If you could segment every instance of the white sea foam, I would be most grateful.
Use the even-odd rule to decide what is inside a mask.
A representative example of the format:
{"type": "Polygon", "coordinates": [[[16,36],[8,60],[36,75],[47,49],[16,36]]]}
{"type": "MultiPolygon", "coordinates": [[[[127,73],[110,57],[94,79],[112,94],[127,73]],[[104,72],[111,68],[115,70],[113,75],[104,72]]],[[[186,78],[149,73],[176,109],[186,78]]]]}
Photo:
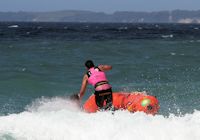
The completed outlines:
{"type": "Polygon", "coordinates": [[[144,28],[140,27],[137,27],[137,29],[142,30],[144,28]]]}
{"type": "Polygon", "coordinates": [[[168,35],[162,35],[162,38],[173,38],[175,36],[172,34],[168,35]]]}
{"type": "Polygon", "coordinates": [[[161,115],[152,116],[141,113],[136,113],[132,114],[126,111],[116,111],[114,115],[110,112],[100,112],[92,114],[88,114],[78,109],[76,104],[61,98],[55,98],[51,99],[41,99],[36,101],[27,108],[30,110],[17,114],[11,114],[7,116],[0,116],[0,139],[8,139],[31,140],[93,140],[91,139],[100,140],[128,140],[132,139],[137,140],[191,140],[200,140],[200,135],[199,131],[200,129],[200,111],[196,111],[192,114],[188,114],[184,116],[180,117],[175,116],[171,114],[168,118],[161,115]]]}
{"type": "Polygon", "coordinates": [[[129,28],[127,27],[120,27],[117,29],[122,30],[127,30],[129,28]]]}
{"type": "Polygon", "coordinates": [[[172,55],[176,55],[177,54],[173,52],[169,53],[172,55]]]}
{"type": "Polygon", "coordinates": [[[18,25],[12,25],[8,26],[8,28],[18,28],[20,26],[18,25]]]}

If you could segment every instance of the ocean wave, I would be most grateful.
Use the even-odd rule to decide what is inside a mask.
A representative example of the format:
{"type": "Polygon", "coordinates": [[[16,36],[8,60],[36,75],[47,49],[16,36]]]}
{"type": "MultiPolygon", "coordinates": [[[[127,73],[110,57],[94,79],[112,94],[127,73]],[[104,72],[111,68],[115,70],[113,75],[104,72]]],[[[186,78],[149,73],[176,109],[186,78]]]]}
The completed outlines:
{"type": "Polygon", "coordinates": [[[27,107],[27,111],[22,112],[18,114],[12,114],[5,116],[0,116],[0,139],[33,140],[67,140],[65,139],[74,140],[86,140],[95,138],[97,140],[111,140],[109,139],[119,140],[123,139],[124,140],[136,139],[137,140],[141,139],[146,140],[188,140],[192,139],[197,140],[200,138],[199,128],[200,130],[200,111],[195,111],[191,114],[187,114],[183,116],[176,116],[172,114],[167,117],[161,115],[157,115],[153,116],[138,112],[133,114],[127,111],[116,111],[113,116],[111,112],[100,112],[92,114],[89,114],[77,109],[76,105],[70,101],[63,98],[55,97],[57,98],[47,99],[43,98],[36,101],[27,107]]]}
{"type": "Polygon", "coordinates": [[[63,110],[74,111],[78,111],[80,110],[80,106],[76,102],[72,102],[68,97],[62,98],[64,97],[60,97],[48,98],[43,97],[38,99],[37,99],[32,102],[31,104],[26,106],[25,109],[29,112],[45,112],[58,111],[63,110]]]}

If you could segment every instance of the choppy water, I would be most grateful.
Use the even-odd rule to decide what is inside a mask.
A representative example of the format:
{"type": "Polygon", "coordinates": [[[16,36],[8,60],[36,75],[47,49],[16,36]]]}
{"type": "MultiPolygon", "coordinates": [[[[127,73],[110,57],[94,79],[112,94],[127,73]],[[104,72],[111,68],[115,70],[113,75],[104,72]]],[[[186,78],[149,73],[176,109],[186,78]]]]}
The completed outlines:
{"type": "MultiPolygon", "coordinates": [[[[72,140],[101,139],[128,139],[132,138],[136,139],[155,140],[187,140],[191,139],[195,140],[199,140],[200,116],[200,83],[199,79],[200,71],[200,25],[162,24],[98,24],[76,23],[7,23],[0,23],[0,139],[51,140],[49,139],[57,140],[68,139],[72,140]],[[160,102],[160,111],[158,115],[154,116],[148,116],[142,113],[131,114],[125,111],[117,111],[114,116],[107,112],[100,112],[96,114],[87,114],[83,112],[75,105],[67,99],[68,96],[78,92],[80,88],[82,77],[85,72],[84,63],[87,59],[92,59],[97,64],[109,64],[113,66],[113,70],[107,73],[109,80],[113,87],[113,91],[146,91],[153,95],[157,96],[160,102]]],[[[93,90],[90,85],[84,97],[83,102],[92,94],[93,90]]]]}

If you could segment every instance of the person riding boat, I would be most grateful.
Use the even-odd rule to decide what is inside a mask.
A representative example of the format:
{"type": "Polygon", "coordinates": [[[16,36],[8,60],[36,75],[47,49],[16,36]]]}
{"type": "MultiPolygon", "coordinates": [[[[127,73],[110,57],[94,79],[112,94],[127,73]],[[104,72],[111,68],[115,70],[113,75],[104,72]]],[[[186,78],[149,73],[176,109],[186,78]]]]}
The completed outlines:
{"type": "Polygon", "coordinates": [[[96,105],[98,106],[99,110],[108,110],[112,108],[112,102],[113,98],[112,93],[112,88],[108,81],[106,76],[105,71],[111,70],[112,68],[112,66],[108,65],[103,65],[95,66],[92,60],[87,60],[85,63],[86,69],[87,67],[87,71],[86,73],[83,77],[82,84],[79,95],[79,98],[82,99],[86,90],[87,85],[88,83],[92,85],[94,87],[95,91],[95,93],[94,91],[96,105]]]}

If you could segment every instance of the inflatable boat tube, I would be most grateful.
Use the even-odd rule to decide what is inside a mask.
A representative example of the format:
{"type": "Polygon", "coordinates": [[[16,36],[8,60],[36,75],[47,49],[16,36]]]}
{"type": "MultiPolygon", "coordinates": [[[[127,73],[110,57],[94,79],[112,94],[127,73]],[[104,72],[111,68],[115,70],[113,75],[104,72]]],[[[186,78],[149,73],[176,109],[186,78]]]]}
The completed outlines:
{"type": "MultiPolygon", "coordinates": [[[[116,110],[127,110],[131,112],[135,112],[140,111],[147,113],[145,114],[150,114],[154,115],[158,113],[159,107],[159,103],[158,99],[154,96],[150,95],[147,95],[146,92],[133,92],[129,93],[123,92],[113,92],[113,104],[116,110]]],[[[88,100],[84,103],[83,107],[84,111],[88,112],[89,113],[94,113],[98,111],[99,110],[95,102],[95,96],[93,95],[91,95],[88,100]]]]}

